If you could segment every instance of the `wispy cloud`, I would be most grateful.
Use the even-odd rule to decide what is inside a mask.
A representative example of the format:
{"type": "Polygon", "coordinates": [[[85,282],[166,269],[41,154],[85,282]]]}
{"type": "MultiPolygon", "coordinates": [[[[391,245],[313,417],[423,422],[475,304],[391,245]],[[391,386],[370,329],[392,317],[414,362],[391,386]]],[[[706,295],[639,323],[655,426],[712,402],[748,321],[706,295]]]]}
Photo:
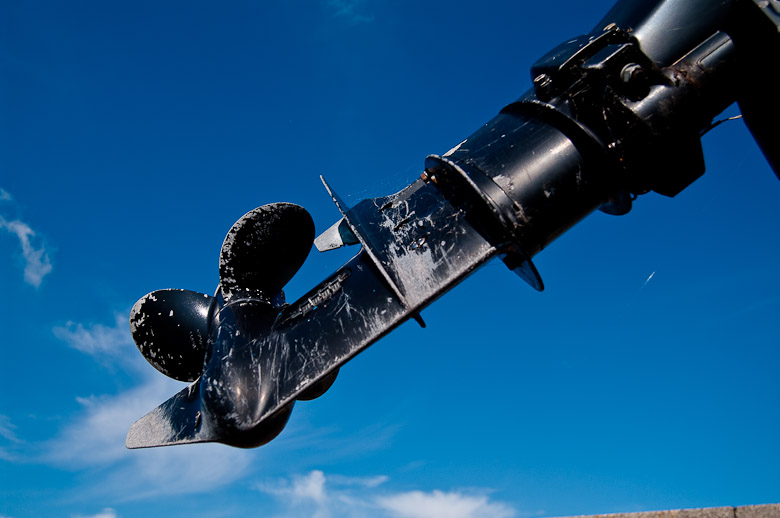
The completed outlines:
{"type": "Polygon", "coordinates": [[[324,516],[329,515],[328,508],[328,496],[325,489],[325,476],[322,471],[316,470],[306,475],[296,475],[290,480],[279,480],[270,482],[258,483],[255,488],[260,491],[278,497],[294,508],[300,508],[312,504],[315,509],[312,516],[324,516]]]}
{"type": "Polygon", "coordinates": [[[383,484],[389,480],[389,477],[385,475],[381,475],[368,477],[349,477],[338,475],[330,475],[329,478],[333,483],[342,486],[354,486],[366,488],[375,488],[383,484]]]}
{"type": "Polygon", "coordinates": [[[14,452],[23,442],[16,434],[16,427],[6,415],[0,415],[0,460],[13,461],[17,458],[14,452]]]}
{"type": "Polygon", "coordinates": [[[284,516],[311,516],[317,518],[364,516],[368,515],[385,518],[512,518],[517,512],[507,504],[490,500],[487,491],[449,491],[434,490],[430,492],[419,491],[395,492],[385,488],[389,478],[384,476],[362,478],[329,476],[316,469],[305,475],[298,475],[287,479],[257,484],[256,489],[276,497],[282,506],[284,516]]]}
{"type": "Polygon", "coordinates": [[[780,296],[774,294],[774,296],[750,300],[748,304],[745,305],[740,309],[725,315],[728,319],[739,317],[759,311],[763,311],[776,305],[780,305],[780,296]]]}
{"type": "Polygon", "coordinates": [[[84,324],[68,321],[65,326],[58,326],[53,329],[54,335],[72,348],[89,355],[102,362],[109,361],[113,363],[117,363],[126,368],[133,368],[144,363],[137,361],[142,358],[138,353],[135,347],[130,333],[127,314],[116,313],[112,327],[101,324],[90,324],[86,326],[84,324]]]}
{"type": "Polygon", "coordinates": [[[297,408],[294,412],[295,417],[281,436],[274,441],[281,450],[288,451],[300,451],[304,448],[312,453],[307,458],[310,465],[329,464],[339,459],[360,457],[377,451],[384,450],[391,447],[395,437],[402,428],[402,424],[391,422],[384,422],[372,423],[366,426],[354,429],[344,429],[336,423],[331,423],[327,426],[313,426],[306,422],[306,418],[297,413],[297,408]]]}
{"type": "Polygon", "coordinates": [[[25,264],[24,269],[24,278],[27,283],[35,287],[39,287],[44,277],[52,271],[52,266],[49,254],[43,242],[29,225],[20,219],[7,217],[7,209],[15,209],[14,197],[7,191],[1,188],[0,189],[0,228],[15,236],[19,242],[22,258],[25,264]]]}
{"type": "Polygon", "coordinates": [[[19,220],[14,220],[10,221],[0,216],[0,228],[16,236],[20,244],[22,256],[25,262],[24,273],[24,278],[27,283],[35,287],[39,287],[44,277],[52,271],[52,264],[44,245],[40,241],[35,238],[36,234],[29,225],[19,220]]]}
{"type": "Polygon", "coordinates": [[[16,427],[12,424],[7,416],[0,415],[0,437],[11,442],[17,443],[21,441],[16,435],[14,431],[16,427]]]}
{"type": "Polygon", "coordinates": [[[373,21],[374,17],[371,15],[364,14],[365,8],[364,9],[365,0],[325,0],[325,5],[328,10],[333,16],[354,24],[367,23],[373,21]]]}
{"type": "Polygon", "coordinates": [[[95,514],[86,515],[82,515],[78,514],[73,516],[73,518],[118,518],[116,511],[112,508],[108,507],[95,514]]]}
{"type": "Polygon", "coordinates": [[[516,514],[513,508],[504,503],[496,502],[491,502],[486,494],[467,494],[459,492],[446,492],[435,490],[429,493],[418,491],[407,492],[381,497],[377,500],[381,507],[388,511],[390,516],[397,518],[511,518],[516,514]]]}
{"type": "MultiPolygon", "coordinates": [[[[268,466],[265,456],[272,450],[271,457],[316,442],[333,446],[340,454],[370,451],[390,441],[396,430],[394,426],[383,424],[367,433],[333,437],[333,431],[326,433],[295,425],[275,442],[275,449],[243,450],[216,444],[202,444],[131,451],[124,448],[125,435],[133,422],[182,388],[183,384],[164,377],[148,366],[136,349],[130,337],[126,316],[118,312],[112,324],[83,324],[74,322],[55,328],[54,333],[67,345],[88,355],[99,362],[128,371],[139,380],[137,386],[114,395],[99,395],[77,398],[80,408],[68,424],[42,446],[37,460],[49,465],[80,472],[84,485],[76,492],[78,501],[93,501],[98,498],[123,501],[211,491],[249,477],[254,466],[268,466]],[[359,441],[358,436],[371,436],[371,441],[359,441]]],[[[379,518],[435,517],[470,518],[510,518],[516,513],[509,505],[492,500],[488,491],[415,491],[399,492],[388,489],[389,479],[385,474],[361,477],[326,474],[320,470],[286,479],[277,479],[255,484],[257,490],[273,497],[285,511],[280,516],[316,518],[375,516],[379,518]]],[[[8,421],[0,420],[0,436],[15,438],[14,430],[8,421]]],[[[73,518],[117,518],[114,510],[107,508],[97,514],[80,516],[73,518]]]]}
{"type": "MultiPolygon", "coordinates": [[[[147,365],[133,344],[125,315],[118,314],[113,325],[68,323],[65,327],[54,328],[55,334],[71,347],[88,354],[98,361],[126,370],[139,378],[139,385],[118,394],[77,398],[81,409],[69,424],[52,439],[43,444],[40,460],[47,464],[83,472],[85,480],[96,482],[79,492],[81,500],[98,496],[124,500],[144,499],[165,495],[195,493],[224,486],[245,475],[254,457],[245,451],[212,444],[130,451],[125,448],[125,436],[131,424],[182,388],[183,384],[162,376],[147,365]]],[[[95,516],[110,518],[108,509],[95,516]]]]}
{"type": "Polygon", "coordinates": [[[349,487],[341,486],[331,480],[328,484],[325,474],[321,471],[315,470],[305,475],[296,475],[290,478],[258,483],[255,488],[264,493],[274,496],[279,502],[283,509],[283,515],[289,518],[298,517],[327,518],[334,516],[349,518],[353,517],[371,515],[377,516],[375,506],[349,487]]]}
{"type": "Polygon", "coordinates": [[[82,399],[83,412],[54,439],[47,444],[44,459],[49,464],[82,471],[100,478],[100,483],[91,486],[87,493],[127,500],[145,499],[165,495],[195,493],[224,486],[243,476],[250,464],[252,457],[239,450],[212,444],[145,450],[127,450],[124,446],[126,432],[135,420],[169,397],[176,389],[159,375],[156,381],[151,381],[135,389],[113,396],[82,399]]]}
{"type": "MultiPolygon", "coordinates": [[[[76,398],[80,408],[73,420],[43,446],[38,459],[47,464],[83,472],[85,481],[98,476],[100,482],[80,491],[80,498],[109,497],[122,500],[143,499],[165,495],[191,493],[219,488],[248,476],[260,457],[266,457],[267,449],[250,451],[237,449],[218,444],[203,444],[129,451],[124,446],[126,433],[133,422],[182,389],[184,385],[159,374],[144,360],[131,339],[126,313],[117,313],[112,324],[71,322],[53,329],[54,334],[68,346],[86,354],[99,363],[128,372],[139,380],[137,386],[114,395],[97,395],[76,398]]],[[[397,430],[396,426],[378,424],[346,435],[333,430],[313,430],[299,423],[275,440],[275,452],[288,452],[318,444],[321,451],[338,451],[340,455],[354,455],[380,448],[387,444],[397,430]],[[367,435],[371,440],[359,440],[367,435]]],[[[347,488],[375,488],[387,479],[381,476],[368,478],[350,477],[335,477],[332,482],[347,488]]],[[[296,481],[294,492],[300,501],[317,501],[318,480],[312,477],[305,486],[302,481],[296,481]]],[[[326,504],[324,493],[319,503],[326,504]]],[[[277,490],[284,492],[284,487],[278,485],[277,490]]]]}

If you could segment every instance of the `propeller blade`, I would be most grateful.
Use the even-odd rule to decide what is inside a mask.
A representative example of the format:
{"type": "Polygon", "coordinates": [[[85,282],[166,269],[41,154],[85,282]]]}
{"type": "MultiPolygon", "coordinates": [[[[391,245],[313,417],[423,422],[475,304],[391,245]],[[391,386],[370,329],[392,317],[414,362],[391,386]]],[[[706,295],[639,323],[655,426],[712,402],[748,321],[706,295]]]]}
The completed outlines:
{"type": "Polygon", "coordinates": [[[202,371],[208,336],[208,313],[214,297],[187,290],[171,289],[153,291],[140,299],[133,307],[130,314],[130,328],[134,340],[144,358],[159,371],[172,378],[182,381],[192,381],[198,378],[202,371]]]}
{"type": "Polygon", "coordinates": [[[126,447],[132,449],[205,442],[219,442],[233,446],[248,448],[260,446],[274,439],[284,428],[292,412],[293,402],[286,405],[257,424],[250,430],[238,435],[226,435],[217,423],[211,421],[208,413],[203,411],[200,393],[200,379],[166,401],[133,424],[128,432],[126,439],[126,447]]]}
{"type": "Polygon", "coordinates": [[[218,438],[209,432],[209,426],[203,426],[199,385],[198,380],[166,401],[133,424],[128,432],[126,439],[126,447],[130,449],[179,444],[213,441],[218,438]]]}
{"type": "Polygon", "coordinates": [[[294,275],[302,265],[308,255],[314,240],[314,224],[308,212],[300,206],[289,203],[275,203],[256,208],[246,214],[236,222],[228,233],[222,246],[219,268],[221,287],[224,296],[227,300],[240,291],[258,291],[271,300],[294,275]]]}

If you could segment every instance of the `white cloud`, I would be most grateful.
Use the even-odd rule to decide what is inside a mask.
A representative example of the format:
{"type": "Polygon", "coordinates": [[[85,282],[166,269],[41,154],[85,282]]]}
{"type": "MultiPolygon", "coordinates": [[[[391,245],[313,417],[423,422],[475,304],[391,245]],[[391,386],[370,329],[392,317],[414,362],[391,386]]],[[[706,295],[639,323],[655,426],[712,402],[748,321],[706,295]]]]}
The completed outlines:
{"type": "Polygon", "coordinates": [[[131,339],[126,317],[118,313],[113,326],[98,324],[86,326],[71,322],[65,327],[55,328],[55,334],[70,346],[88,354],[100,361],[110,360],[114,366],[133,372],[139,379],[139,386],[115,395],[92,396],[78,399],[82,410],[57,436],[44,444],[40,460],[47,464],[85,472],[87,476],[99,477],[99,482],[81,491],[83,497],[106,496],[127,500],[142,499],[162,495],[194,493],[224,486],[244,476],[254,457],[251,453],[222,445],[205,444],[137,450],[128,450],[124,447],[126,434],[133,422],[182,389],[185,385],[159,374],[146,363],[136,349],[131,339]]]}
{"type": "Polygon", "coordinates": [[[102,510],[96,514],[88,515],[74,515],[73,518],[117,518],[118,516],[116,512],[113,508],[107,507],[102,510]]]}
{"type": "Polygon", "coordinates": [[[82,323],[67,322],[65,326],[58,326],[53,329],[55,336],[73,348],[101,360],[110,360],[121,363],[126,367],[134,366],[139,362],[133,361],[141,358],[134,345],[129,329],[128,318],[126,314],[116,313],[114,319],[114,326],[107,326],[100,324],[92,324],[85,327],[82,323]]]}
{"type": "Polygon", "coordinates": [[[4,415],[0,415],[0,436],[8,441],[16,443],[22,442],[16,435],[14,431],[16,427],[13,425],[8,417],[4,415]]]}
{"type": "Polygon", "coordinates": [[[5,190],[1,188],[0,189],[0,201],[13,201],[13,197],[5,190]]]}
{"type": "Polygon", "coordinates": [[[16,459],[16,455],[13,452],[24,442],[15,433],[16,428],[7,416],[0,414],[0,438],[4,444],[0,444],[0,460],[12,461],[16,459]]]}
{"type": "Polygon", "coordinates": [[[277,498],[285,508],[284,516],[291,517],[296,516],[318,518],[328,518],[332,516],[347,517],[364,515],[360,510],[365,509],[368,503],[361,500],[353,498],[350,491],[339,488],[331,481],[330,488],[326,488],[326,477],[322,471],[315,470],[306,475],[297,475],[288,480],[280,480],[258,484],[254,487],[260,491],[271,495],[277,498]]]}
{"type": "Polygon", "coordinates": [[[290,480],[281,480],[256,485],[256,489],[276,497],[284,509],[284,516],[313,516],[317,518],[361,516],[368,515],[387,518],[509,518],[516,515],[515,510],[507,504],[490,500],[486,492],[448,492],[437,490],[430,492],[417,491],[399,492],[377,489],[389,480],[386,476],[358,478],[353,477],[327,476],[321,471],[315,470],[306,475],[293,476],[290,480]]]}
{"type": "Polygon", "coordinates": [[[293,492],[296,497],[304,499],[310,499],[318,503],[323,503],[325,500],[325,479],[323,471],[314,470],[308,476],[297,479],[293,485],[293,492]]]}
{"type": "Polygon", "coordinates": [[[132,423],[182,388],[181,384],[155,374],[144,383],[134,389],[112,396],[80,398],[83,410],[59,435],[45,444],[41,460],[55,466],[99,474],[100,481],[85,494],[109,496],[129,500],[142,499],[163,495],[193,493],[208,490],[231,483],[244,475],[253,458],[248,452],[221,445],[208,444],[138,450],[128,450],[124,447],[126,434],[132,423]]]}
{"type": "Polygon", "coordinates": [[[80,415],[62,431],[59,436],[52,440],[46,445],[45,460],[53,464],[78,468],[97,466],[104,466],[130,459],[129,453],[124,446],[126,433],[132,423],[178,390],[180,387],[172,386],[175,382],[169,382],[160,376],[159,379],[151,379],[140,386],[114,396],[94,396],[87,398],[76,398],[82,407],[80,415]]]}
{"type": "MultiPolygon", "coordinates": [[[[245,478],[269,450],[241,450],[217,444],[200,444],[128,451],[124,446],[125,436],[131,424],[182,388],[184,384],[166,378],[147,365],[133,344],[125,315],[117,314],[112,325],[70,323],[54,330],[55,334],[71,347],[87,354],[99,361],[109,360],[112,366],[130,371],[140,381],[136,387],[113,395],[102,395],[77,398],[81,407],[71,422],[52,439],[43,444],[38,459],[46,464],[81,472],[86,483],[79,491],[79,499],[113,498],[120,501],[210,491],[245,478]]],[[[282,516],[316,518],[375,516],[379,518],[435,517],[446,516],[453,518],[508,518],[514,515],[512,508],[502,503],[493,501],[483,492],[393,492],[386,489],[389,479],[384,475],[365,477],[327,475],[321,471],[312,471],[306,474],[256,485],[256,489],[274,497],[286,509],[282,516]]],[[[276,454],[312,440],[310,429],[300,437],[292,430],[277,440],[276,454]]],[[[394,427],[381,426],[376,430],[351,436],[353,452],[363,451],[369,446],[357,444],[356,436],[371,435],[370,448],[376,448],[376,439],[384,429],[391,438],[394,427]]],[[[108,508],[95,515],[77,518],[116,518],[108,508]]],[[[12,428],[0,420],[0,432],[14,438],[12,428]]],[[[348,449],[348,445],[337,441],[338,447],[348,449]]],[[[330,439],[320,437],[320,441],[330,444],[330,439]]],[[[389,440],[380,438],[379,444],[389,440]]]]}
{"type": "Polygon", "coordinates": [[[435,489],[433,492],[427,493],[420,491],[414,491],[381,497],[377,499],[378,504],[393,517],[400,518],[512,518],[515,514],[514,509],[507,505],[499,502],[490,502],[485,494],[470,495],[457,492],[443,492],[435,489]]]}
{"type": "Polygon", "coordinates": [[[374,488],[388,481],[389,477],[383,475],[368,477],[349,477],[338,475],[332,475],[328,477],[335,484],[347,486],[355,486],[369,488],[374,488]]]}
{"type": "MultiPolygon", "coordinates": [[[[4,229],[17,237],[21,246],[22,256],[25,262],[24,274],[24,278],[27,283],[35,287],[39,287],[44,277],[52,271],[52,265],[48,253],[43,245],[40,241],[35,239],[35,233],[30,226],[19,220],[14,220],[10,221],[0,216],[0,229],[4,229]],[[37,241],[37,245],[33,243],[37,241]]],[[[10,197],[7,192],[3,191],[0,196],[8,195],[9,197],[4,199],[10,199],[10,197]]]]}
{"type": "Polygon", "coordinates": [[[371,22],[373,20],[373,16],[368,15],[361,13],[364,2],[363,0],[326,0],[325,5],[334,17],[343,19],[354,24],[371,22]]]}

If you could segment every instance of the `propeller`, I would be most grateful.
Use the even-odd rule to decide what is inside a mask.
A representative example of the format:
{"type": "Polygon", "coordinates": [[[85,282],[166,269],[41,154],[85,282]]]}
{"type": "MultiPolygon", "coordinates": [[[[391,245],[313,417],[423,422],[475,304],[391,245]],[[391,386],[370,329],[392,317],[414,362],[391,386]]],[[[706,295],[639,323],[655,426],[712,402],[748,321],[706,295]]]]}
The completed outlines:
{"type": "Polygon", "coordinates": [[[214,299],[207,295],[188,290],[174,289],[156,290],[144,296],[133,307],[130,314],[130,329],[134,340],[141,353],[148,362],[165,375],[180,381],[192,381],[198,378],[202,371],[208,336],[208,313],[214,299]]]}
{"type": "MultiPolygon", "coordinates": [[[[245,214],[231,228],[222,245],[219,261],[220,285],[214,297],[186,290],[157,290],[140,299],[131,310],[130,325],[133,338],[143,356],[159,371],[177,380],[194,381],[190,386],[135,423],[128,434],[127,447],[146,447],[189,442],[215,441],[243,447],[252,447],[266,443],[281,432],[289,417],[293,402],[269,416],[265,414],[274,402],[275,383],[283,374],[287,361],[270,329],[284,301],[283,288],[303,264],[314,242],[314,224],[308,212],[300,206],[288,203],[276,203],[259,207],[245,214]]],[[[326,391],[336,378],[336,370],[301,393],[301,400],[313,399],[326,391]]]]}
{"type": "Polygon", "coordinates": [[[220,285],[224,298],[229,300],[243,292],[259,292],[270,300],[277,295],[303,264],[310,251],[314,238],[315,231],[314,224],[308,212],[300,206],[288,203],[276,203],[259,207],[247,213],[235,223],[226,236],[222,246],[219,263],[220,285]]]}

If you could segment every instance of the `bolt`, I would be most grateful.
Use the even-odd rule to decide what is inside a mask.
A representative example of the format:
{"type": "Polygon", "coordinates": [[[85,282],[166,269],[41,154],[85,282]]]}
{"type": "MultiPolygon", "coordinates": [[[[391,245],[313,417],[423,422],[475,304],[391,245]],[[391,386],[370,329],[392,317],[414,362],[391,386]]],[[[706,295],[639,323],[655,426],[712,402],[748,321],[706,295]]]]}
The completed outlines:
{"type": "Polygon", "coordinates": [[[553,82],[549,75],[542,73],[537,76],[533,79],[533,84],[537,87],[546,88],[553,82]]]}
{"type": "Polygon", "coordinates": [[[537,96],[541,98],[545,97],[549,94],[552,83],[552,78],[548,75],[544,73],[537,75],[533,80],[533,82],[537,96]]]}
{"type": "Polygon", "coordinates": [[[625,83],[630,83],[636,81],[641,81],[645,79],[646,73],[642,66],[638,64],[634,63],[630,63],[623,67],[621,71],[620,76],[621,80],[625,83]]]}

